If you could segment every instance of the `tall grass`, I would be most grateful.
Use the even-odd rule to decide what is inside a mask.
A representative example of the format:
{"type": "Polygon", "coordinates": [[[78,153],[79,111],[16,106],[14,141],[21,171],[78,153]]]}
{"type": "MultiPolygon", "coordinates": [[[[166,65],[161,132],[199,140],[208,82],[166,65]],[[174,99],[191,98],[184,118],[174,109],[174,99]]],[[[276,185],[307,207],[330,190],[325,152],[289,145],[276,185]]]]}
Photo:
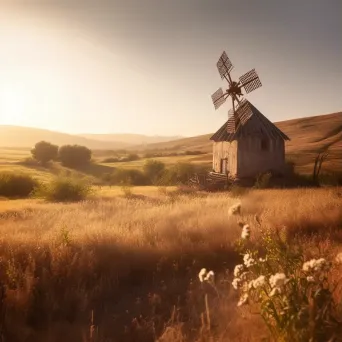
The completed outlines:
{"type": "MultiPolygon", "coordinates": [[[[198,196],[178,195],[175,200],[161,193],[142,199],[134,197],[90,200],[66,205],[62,203],[35,205],[15,216],[0,221],[0,280],[6,290],[6,315],[1,323],[9,341],[133,341],[199,341],[252,341],[269,335],[261,320],[246,309],[243,313],[236,307],[237,295],[227,284],[232,281],[234,267],[241,259],[236,250],[236,240],[240,237],[239,217],[228,213],[228,208],[238,201],[225,194],[198,196]],[[198,281],[198,273],[202,267],[215,271],[216,289],[198,281]],[[225,292],[225,298],[217,297],[216,290],[225,292]]],[[[334,189],[302,190],[282,190],[253,191],[241,198],[241,215],[253,230],[252,241],[256,248],[262,248],[260,227],[271,228],[285,226],[289,241],[300,238],[308,258],[316,249],[328,257],[336,253],[342,242],[341,225],[342,211],[340,194],[334,189]]]]}

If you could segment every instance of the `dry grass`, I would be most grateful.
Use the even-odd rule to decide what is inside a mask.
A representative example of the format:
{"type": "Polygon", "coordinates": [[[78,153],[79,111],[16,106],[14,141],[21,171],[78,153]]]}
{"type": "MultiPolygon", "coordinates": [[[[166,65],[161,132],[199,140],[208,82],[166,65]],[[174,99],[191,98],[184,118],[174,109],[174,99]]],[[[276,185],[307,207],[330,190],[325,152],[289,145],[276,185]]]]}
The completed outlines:
{"type": "MultiPolygon", "coordinates": [[[[257,316],[236,308],[236,294],[231,291],[228,282],[233,266],[240,260],[233,247],[239,232],[236,216],[228,216],[228,207],[237,201],[225,194],[215,195],[198,194],[173,196],[157,191],[153,194],[129,199],[120,197],[106,197],[75,204],[53,204],[35,203],[10,213],[2,212],[0,218],[0,279],[7,289],[5,324],[5,333],[10,341],[114,341],[153,341],[162,335],[161,341],[197,341],[200,335],[204,341],[225,341],[254,341],[265,335],[265,331],[257,316]],[[205,289],[198,281],[198,271],[203,267],[214,270],[217,275],[217,286],[225,290],[227,295],[224,300],[209,295],[211,330],[207,332],[203,314],[205,310],[203,297],[205,289]],[[92,311],[94,316],[92,338],[89,331],[92,311]],[[242,329],[247,323],[252,329],[242,329]]],[[[259,228],[255,218],[256,214],[263,228],[286,226],[291,240],[297,233],[310,254],[323,253],[329,257],[341,249],[342,237],[342,207],[341,188],[312,190],[278,190],[254,191],[241,199],[243,220],[251,225],[252,233],[252,242],[258,246],[259,228]]]]}

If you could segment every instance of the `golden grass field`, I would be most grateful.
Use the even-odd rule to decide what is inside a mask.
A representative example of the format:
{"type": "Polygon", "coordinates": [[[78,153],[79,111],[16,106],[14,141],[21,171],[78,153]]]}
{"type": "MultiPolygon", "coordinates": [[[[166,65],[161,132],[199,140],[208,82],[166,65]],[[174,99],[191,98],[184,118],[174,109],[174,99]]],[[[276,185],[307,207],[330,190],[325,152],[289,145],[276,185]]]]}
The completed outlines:
{"type": "MultiPolygon", "coordinates": [[[[258,217],[263,229],[286,227],[288,243],[298,238],[304,248],[306,257],[321,256],[332,259],[342,248],[342,188],[278,190],[254,190],[239,198],[233,198],[227,193],[216,194],[198,193],[183,194],[175,189],[144,187],[132,189],[133,194],[126,199],[119,188],[104,188],[87,201],[73,204],[54,204],[33,200],[18,200],[13,207],[6,207],[6,201],[0,201],[0,268],[2,283],[6,288],[6,311],[2,312],[0,328],[5,330],[9,342],[32,341],[38,342],[77,341],[209,341],[201,339],[201,316],[204,311],[203,288],[198,279],[198,272],[203,266],[215,272],[217,286],[225,295],[219,299],[213,293],[209,298],[212,328],[210,341],[259,341],[268,334],[258,316],[247,309],[236,308],[237,296],[231,287],[232,269],[241,258],[234,249],[240,230],[237,217],[228,216],[228,207],[240,200],[242,205],[242,219],[251,225],[251,243],[257,247],[260,241],[260,229],[254,217],[258,217]]],[[[342,276],[342,269],[335,271],[335,277],[342,276]]],[[[336,294],[342,301],[342,292],[336,294]]]]}

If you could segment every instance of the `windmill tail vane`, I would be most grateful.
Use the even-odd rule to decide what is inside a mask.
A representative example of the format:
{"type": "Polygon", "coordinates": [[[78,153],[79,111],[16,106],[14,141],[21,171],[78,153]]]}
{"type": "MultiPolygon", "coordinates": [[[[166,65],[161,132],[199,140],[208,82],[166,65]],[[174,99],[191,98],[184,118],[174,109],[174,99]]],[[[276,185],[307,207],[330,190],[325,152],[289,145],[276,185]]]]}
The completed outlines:
{"type": "Polygon", "coordinates": [[[226,101],[228,97],[231,97],[232,103],[232,109],[228,112],[230,120],[228,120],[227,130],[232,132],[236,131],[240,123],[243,123],[251,114],[251,110],[246,100],[240,99],[243,95],[242,88],[247,94],[262,86],[261,82],[258,75],[254,69],[251,70],[239,77],[239,81],[233,81],[230,73],[234,67],[224,50],[217,63],[217,68],[222,80],[225,79],[228,84],[228,88],[224,91],[221,87],[211,96],[215,109],[220,108],[226,101]]]}

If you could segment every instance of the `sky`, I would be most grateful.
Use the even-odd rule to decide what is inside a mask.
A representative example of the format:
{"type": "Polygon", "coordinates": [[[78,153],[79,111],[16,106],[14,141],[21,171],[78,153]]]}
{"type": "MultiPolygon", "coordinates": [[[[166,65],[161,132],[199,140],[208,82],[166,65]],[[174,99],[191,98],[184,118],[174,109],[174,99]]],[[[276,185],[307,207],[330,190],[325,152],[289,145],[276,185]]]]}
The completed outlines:
{"type": "Polygon", "coordinates": [[[237,80],[239,76],[255,67],[263,86],[245,97],[273,122],[314,115],[326,114],[342,110],[342,23],[341,18],[342,4],[341,0],[224,0],[0,0],[0,125],[13,125],[35,127],[70,133],[137,133],[151,135],[172,135],[191,136],[215,132],[227,119],[230,102],[215,111],[210,95],[224,85],[215,66],[222,52],[226,51],[234,66],[232,77],[237,80]]]}

